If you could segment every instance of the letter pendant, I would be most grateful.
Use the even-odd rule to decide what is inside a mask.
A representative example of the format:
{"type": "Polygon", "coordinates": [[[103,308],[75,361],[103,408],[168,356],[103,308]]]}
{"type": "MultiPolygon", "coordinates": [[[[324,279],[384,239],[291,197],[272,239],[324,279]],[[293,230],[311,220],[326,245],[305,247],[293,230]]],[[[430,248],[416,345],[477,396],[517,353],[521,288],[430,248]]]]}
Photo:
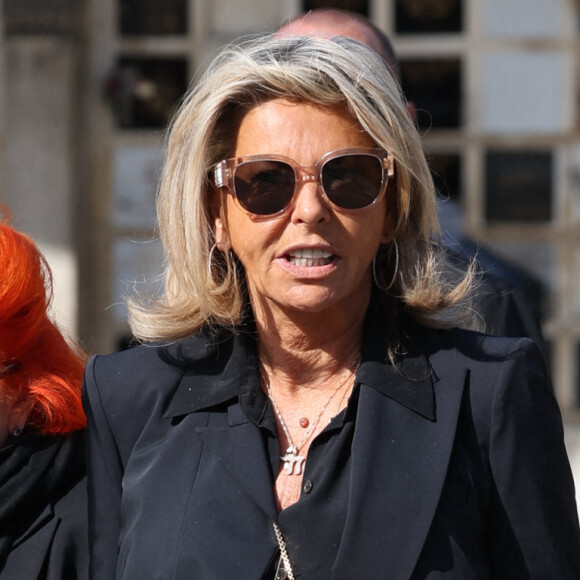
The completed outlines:
{"type": "Polygon", "coordinates": [[[302,473],[302,469],[305,458],[304,456],[298,455],[298,452],[295,446],[291,444],[287,449],[285,455],[280,457],[280,458],[284,464],[284,468],[285,468],[288,475],[299,475],[302,473]]]}

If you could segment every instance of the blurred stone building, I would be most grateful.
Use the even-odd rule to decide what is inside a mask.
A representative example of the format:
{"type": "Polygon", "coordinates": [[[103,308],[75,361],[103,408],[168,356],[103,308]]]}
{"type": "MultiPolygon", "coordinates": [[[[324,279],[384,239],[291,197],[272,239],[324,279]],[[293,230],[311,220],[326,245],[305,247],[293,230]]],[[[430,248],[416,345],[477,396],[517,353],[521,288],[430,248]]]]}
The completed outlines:
{"type": "Polygon", "coordinates": [[[49,259],[55,274],[55,306],[59,320],[93,352],[120,349],[130,336],[122,296],[134,289],[147,293],[158,289],[162,252],[156,239],[154,200],[163,151],[164,130],[177,102],[199,70],[221,45],[244,34],[272,31],[288,18],[315,7],[343,7],[365,14],[390,35],[401,59],[403,88],[419,109],[419,122],[440,188],[463,208],[462,227],[468,235],[537,276],[545,286],[544,330],[549,343],[556,392],[568,419],[580,416],[580,0],[354,0],[341,2],[300,0],[3,0],[0,23],[0,204],[10,207],[14,225],[34,236],[49,259]]]}

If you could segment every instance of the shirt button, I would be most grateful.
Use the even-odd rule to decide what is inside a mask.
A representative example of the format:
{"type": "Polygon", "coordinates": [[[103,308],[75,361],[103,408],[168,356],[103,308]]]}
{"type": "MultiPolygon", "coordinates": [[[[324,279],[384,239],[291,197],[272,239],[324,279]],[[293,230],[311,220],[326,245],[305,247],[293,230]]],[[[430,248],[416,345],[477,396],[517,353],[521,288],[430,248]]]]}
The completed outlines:
{"type": "Polygon", "coordinates": [[[304,484],[303,487],[303,491],[308,494],[309,493],[311,492],[313,485],[312,481],[311,480],[307,480],[304,484]]]}

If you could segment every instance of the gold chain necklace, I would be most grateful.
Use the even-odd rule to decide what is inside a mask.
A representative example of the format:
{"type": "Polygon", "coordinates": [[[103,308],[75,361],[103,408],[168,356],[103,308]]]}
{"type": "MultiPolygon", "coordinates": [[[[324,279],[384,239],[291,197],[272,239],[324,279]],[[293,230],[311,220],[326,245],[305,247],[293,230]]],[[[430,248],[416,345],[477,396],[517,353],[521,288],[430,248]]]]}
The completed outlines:
{"type": "Polygon", "coordinates": [[[288,554],[286,544],[279,527],[276,522],[273,522],[273,526],[280,551],[280,556],[277,567],[274,580],[294,580],[294,574],[288,554]]]}
{"type": "Polygon", "coordinates": [[[285,434],[289,444],[284,455],[280,458],[288,475],[301,475],[306,457],[298,453],[310,438],[315,431],[319,422],[331,401],[346,383],[351,375],[356,375],[361,360],[357,357],[347,369],[344,378],[335,389],[324,403],[318,415],[311,425],[301,442],[297,445],[294,444],[289,431],[274,398],[262,364],[261,363],[259,368],[261,377],[269,398],[285,434]]]}

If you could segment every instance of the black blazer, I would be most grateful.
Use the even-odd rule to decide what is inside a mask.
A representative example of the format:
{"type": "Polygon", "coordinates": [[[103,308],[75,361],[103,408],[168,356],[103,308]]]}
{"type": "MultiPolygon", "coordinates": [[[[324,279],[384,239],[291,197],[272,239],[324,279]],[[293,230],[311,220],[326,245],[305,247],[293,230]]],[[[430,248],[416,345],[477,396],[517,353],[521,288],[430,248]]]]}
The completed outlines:
{"type": "MultiPolygon", "coordinates": [[[[357,376],[360,392],[352,450],[352,478],[346,521],[334,564],[316,578],[348,579],[571,580],[580,578],[580,538],[572,477],[563,442],[561,417],[548,383],[542,355],[532,340],[491,337],[467,331],[438,331],[416,326],[408,331],[410,349],[397,370],[391,366],[380,349],[380,323],[373,321],[365,332],[362,363],[357,376]]],[[[261,579],[277,548],[271,522],[277,518],[270,465],[259,429],[243,415],[238,399],[239,388],[255,370],[251,341],[242,335],[216,342],[200,335],[166,347],[138,347],[122,353],[90,359],[85,375],[84,400],[89,419],[89,483],[93,579],[261,579]]],[[[320,516],[305,533],[324,539],[326,520],[320,516]]]]}
{"type": "Polygon", "coordinates": [[[84,437],[81,431],[67,435],[63,446],[59,437],[37,437],[60,449],[53,457],[53,465],[42,465],[43,472],[38,474],[41,464],[34,456],[29,457],[27,463],[22,465],[19,475],[24,476],[17,490],[11,489],[9,497],[7,481],[3,481],[0,496],[3,502],[15,501],[14,494],[28,488],[28,492],[19,509],[10,515],[12,521],[0,523],[0,534],[3,540],[10,534],[9,529],[16,526],[18,531],[3,566],[0,565],[0,580],[86,580],[89,576],[89,559],[87,497],[87,482],[84,469],[84,437]]]}

